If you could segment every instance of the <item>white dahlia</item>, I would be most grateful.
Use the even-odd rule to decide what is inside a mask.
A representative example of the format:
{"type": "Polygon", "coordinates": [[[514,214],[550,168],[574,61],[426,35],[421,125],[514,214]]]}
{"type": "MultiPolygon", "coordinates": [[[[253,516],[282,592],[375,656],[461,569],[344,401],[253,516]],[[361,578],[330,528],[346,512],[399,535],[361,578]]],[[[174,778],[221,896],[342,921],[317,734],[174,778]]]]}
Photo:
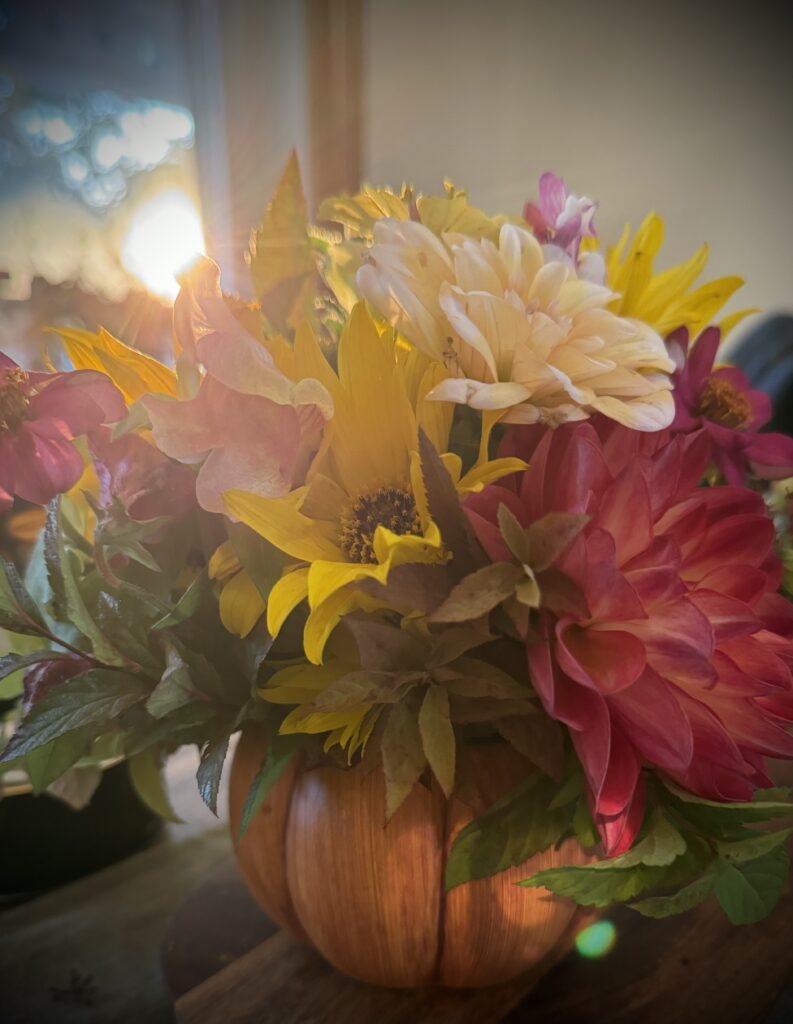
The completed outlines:
{"type": "Polygon", "coordinates": [[[466,404],[481,410],[503,410],[504,422],[560,422],[582,419],[597,411],[633,429],[652,431],[668,426],[675,415],[669,375],[675,370],[660,336],[644,322],[614,315],[607,306],[617,297],[609,288],[579,276],[573,261],[560,252],[553,260],[528,231],[508,223],[500,228],[498,243],[457,234],[438,236],[418,222],[383,219],[374,224],[373,244],[356,278],[362,295],[413,344],[433,359],[442,360],[450,375],[429,393],[430,398],[466,404]]]}

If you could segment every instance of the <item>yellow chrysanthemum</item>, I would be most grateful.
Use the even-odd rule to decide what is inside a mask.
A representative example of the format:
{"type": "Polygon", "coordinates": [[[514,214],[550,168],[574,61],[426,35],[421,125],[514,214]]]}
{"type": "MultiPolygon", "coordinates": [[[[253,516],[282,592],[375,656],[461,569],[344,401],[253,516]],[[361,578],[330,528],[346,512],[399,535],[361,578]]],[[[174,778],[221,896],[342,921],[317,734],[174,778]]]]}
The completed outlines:
{"type": "MultiPolygon", "coordinates": [[[[621,316],[635,318],[653,327],[663,336],[680,327],[686,326],[693,337],[709,325],[743,283],[743,279],[737,276],[722,277],[694,287],[708,260],[709,250],[707,245],[702,245],[689,260],[661,272],[654,272],[654,262],[664,241],[664,223],[656,213],[650,213],[643,222],[629,246],[629,228],[627,224],[617,245],[610,250],[607,257],[607,285],[621,296],[610,307],[621,316]]],[[[723,336],[742,319],[756,310],[744,309],[725,317],[719,324],[723,336]]]]}
{"type": "MultiPolygon", "coordinates": [[[[310,610],[304,633],[305,652],[310,661],[320,664],[326,640],[342,616],[355,609],[373,609],[378,603],[354,586],[369,578],[384,583],[391,568],[406,563],[434,563],[446,558],[438,528],[431,520],[425,498],[418,453],[418,429],[422,427],[438,450],[445,453],[451,416],[443,403],[426,402],[424,397],[437,380],[437,367],[395,344],[391,330],[380,332],[361,302],[353,310],[338,347],[338,377],[331,368],[308,328],[299,332],[294,349],[295,371],[322,381],[333,399],[334,415],[305,484],[284,497],[270,499],[239,491],[226,492],[227,510],[296,561],[306,564],[285,574],[268,596],[267,621],[270,632],[275,636],[290,612],[307,596],[310,610]]],[[[517,460],[481,462],[457,483],[460,489],[475,489],[523,465],[517,460]]],[[[447,460],[453,477],[459,474],[459,465],[453,458],[447,460]]]]}

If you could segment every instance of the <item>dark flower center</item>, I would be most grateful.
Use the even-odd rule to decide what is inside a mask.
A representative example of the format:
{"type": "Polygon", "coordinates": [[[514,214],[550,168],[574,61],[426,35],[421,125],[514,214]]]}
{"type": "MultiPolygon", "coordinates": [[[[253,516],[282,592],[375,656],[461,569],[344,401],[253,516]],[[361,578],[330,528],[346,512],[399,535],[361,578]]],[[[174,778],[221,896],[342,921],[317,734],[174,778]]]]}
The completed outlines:
{"type": "Polygon", "coordinates": [[[709,377],[705,382],[698,402],[697,413],[712,422],[729,428],[742,428],[748,426],[752,418],[752,406],[747,396],[723,378],[709,377]]]}
{"type": "Polygon", "coordinates": [[[370,494],[358,498],[347,513],[342,516],[339,544],[351,562],[376,563],[377,559],[373,547],[374,534],[378,526],[382,526],[399,535],[421,535],[420,520],[413,495],[403,489],[392,487],[382,487],[370,494]]]}
{"type": "Polygon", "coordinates": [[[4,368],[0,373],[0,432],[16,429],[27,416],[30,401],[26,391],[27,375],[20,367],[4,368]]]}

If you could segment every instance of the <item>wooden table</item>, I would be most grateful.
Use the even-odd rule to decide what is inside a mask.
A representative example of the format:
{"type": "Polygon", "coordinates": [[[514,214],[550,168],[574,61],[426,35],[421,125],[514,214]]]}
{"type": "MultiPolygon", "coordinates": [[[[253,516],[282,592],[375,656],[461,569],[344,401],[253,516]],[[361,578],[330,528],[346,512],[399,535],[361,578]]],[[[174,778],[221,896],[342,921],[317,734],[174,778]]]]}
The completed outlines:
{"type": "Polygon", "coordinates": [[[342,977],[314,953],[276,929],[255,906],[235,873],[226,829],[203,818],[186,829],[172,828],[167,839],[115,866],[0,914],[0,1021],[4,1024],[162,1024],[176,1019],[183,1024],[462,1024],[524,1024],[791,1024],[793,1020],[793,897],[789,890],[770,918],[756,926],[733,929],[712,902],[684,916],[654,923],[624,908],[611,914],[618,940],[609,955],[593,961],[571,953],[542,978],[530,976],[510,985],[478,992],[396,992],[371,988],[342,977]]]}

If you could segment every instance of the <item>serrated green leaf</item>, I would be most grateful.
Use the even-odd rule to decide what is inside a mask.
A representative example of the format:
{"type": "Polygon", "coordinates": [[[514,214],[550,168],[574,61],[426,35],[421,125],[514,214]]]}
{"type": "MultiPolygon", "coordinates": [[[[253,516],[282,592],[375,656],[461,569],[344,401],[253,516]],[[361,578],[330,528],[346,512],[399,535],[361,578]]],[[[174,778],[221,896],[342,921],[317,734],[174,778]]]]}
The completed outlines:
{"type": "Polygon", "coordinates": [[[86,725],[110,723],[125,710],[145,698],[146,692],[140,681],[124,673],[101,669],[93,669],[81,675],[65,681],[49,691],[35,704],[22,721],[14,735],[0,755],[0,763],[28,753],[73,730],[86,725]]]}
{"type": "Polygon", "coordinates": [[[429,621],[443,623],[457,623],[476,619],[488,613],[504,600],[514,594],[516,585],[525,577],[524,569],[509,562],[494,562],[464,577],[454,588],[441,606],[429,616],[429,621]]]}
{"type": "Polygon", "coordinates": [[[629,868],[641,864],[649,866],[667,866],[686,851],[686,842],[680,832],[662,815],[658,815],[655,821],[645,837],[633,847],[619,856],[598,862],[592,866],[592,870],[629,868]]]}
{"type": "Polygon", "coordinates": [[[110,641],[106,637],[92,617],[84,600],[80,582],[80,564],[75,550],[67,546],[63,534],[59,532],[57,536],[58,557],[63,577],[66,604],[69,620],[91,644],[94,655],[106,665],[119,666],[124,665],[124,658],[110,641]]]}
{"type": "Polygon", "coordinates": [[[556,783],[536,771],[515,789],[462,829],[456,837],[449,854],[445,872],[445,885],[448,890],[472,880],[487,877],[521,863],[555,843],[570,825],[570,807],[554,808],[550,806],[557,789],[556,783]]]}
{"type": "Polygon", "coordinates": [[[199,792],[204,802],[213,814],[217,815],[217,800],[223,767],[228,751],[230,732],[221,726],[217,734],[209,740],[202,749],[200,762],[197,772],[197,780],[199,792]]]}
{"type": "Polygon", "coordinates": [[[665,918],[689,910],[703,902],[714,890],[715,872],[708,872],[673,894],[664,896],[650,897],[637,902],[627,904],[630,908],[645,916],[658,919],[665,918]]]}
{"type": "Polygon", "coordinates": [[[789,865],[787,853],[780,846],[758,858],[744,863],[718,861],[714,889],[717,899],[732,924],[752,924],[765,918],[778,902],[786,881],[789,865]]]}
{"type": "Polygon", "coordinates": [[[767,832],[752,831],[747,837],[737,841],[716,841],[715,845],[719,857],[726,862],[742,863],[763,856],[775,848],[784,844],[793,831],[793,827],[782,830],[767,832]]]}
{"type": "MultiPolygon", "coordinates": [[[[545,887],[558,895],[566,896],[583,905],[605,906],[615,902],[625,902],[648,890],[657,889],[668,889],[688,884],[702,873],[713,860],[712,852],[707,844],[696,840],[690,840],[687,849],[668,863],[658,864],[636,863],[635,859],[626,863],[627,854],[617,858],[605,859],[586,866],[562,867],[540,872],[518,884],[529,887],[545,887]]],[[[669,845],[657,839],[645,848],[645,854],[652,860],[667,860],[669,845]]]]}
{"type": "Polygon", "coordinates": [[[149,643],[149,634],[151,615],[148,606],[142,607],[141,602],[130,595],[123,597],[101,590],[96,599],[96,622],[102,632],[118,651],[131,662],[158,676],[162,670],[162,659],[157,656],[157,648],[149,643]]]}
{"type": "Polygon", "coordinates": [[[625,902],[658,884],[661,879],[661,869],[641,865],[627,870],[603,869],[595,872],[589,867],[563,867],[545,870],[519,882],[521,886],[532,888],[546,888],[557,895],[569,898],[581,905],[602,907],[617,902],[625,902]]]}
{"type": "Polygon", "coordinates": [[[382,757],[386,791],[386,819],[390,819],[418,781],[426,764],[426,759],[416,718],[402,703],[393,706],[388,713],[382,739],[382,757]]]}
{"type": "Polygon", "coordinates": [[[450,720],[448,694],[442,686],[432,685],[428,687],[418,715],[418,724],[425,756],[447,798],[451,795],[454,786],[456,749],[454,730],[450,720]]]}
{"type": "Polygon", "coordinates": [[[25,587],[13,563],[4,558],[0,558],[0,628],[28,635],[41,635],[47,632],[42,613],[25,587]]]}
{"type": "Polygon", "coordinates": [[[171,639],[166,637],[164,644],[166,655],[166,666],[159,681],[146,700],[146,709],[152,717],[160,719],[177,709],[196,700],[197,693],[189,667],[171,639]]]}
{"type": "Polygon", "coordinates": [[[166,820],[177,823],[182,821],[174,811],[163,783],[161,753],[158,747],[152,746],[130,757],[127,763],[131,781],[137,794],[145,805],[156,814],[166,820]]]}
{"type": "Polygon", "coordinates": [[[151,630],[156,631],[177,625],[193,616],[198,609],[209,586],[209,581],[207,571],[203,570],[193,580],[181,596],[170,612],[152,625],[151,630]]]}
{"type": "Polygon", "coordinates": [[[269,743],[265,757],[249,788],[242,812],[238,839],[242,840],[254,816],[272,789],[301,748],[304,737],[294,736],[277,736],[269,743]]]}
{"type": "Polygon", "coordinates": [[[793,802],[775,799],[778,790],[769,790],[774,796],[767,800],[762,798],[762,791],[756,794],[752,802],[721,802],[704,799],[684,790],[665,780],[664,784],[676,801],[678,811],[694,823],[704,826],[733,825],[755,822],[762,822],[777,818],[793,815],[793,802]]]}
{"type": "Polygon", "coordinates": [[[56,498],[47,505],[45,526],[41,535],[42,553],[48,582],[53,596],[54,608],[56,615],[64,610],[66,601],[65,586],[59,558],[59,499],[56,498]]]}

